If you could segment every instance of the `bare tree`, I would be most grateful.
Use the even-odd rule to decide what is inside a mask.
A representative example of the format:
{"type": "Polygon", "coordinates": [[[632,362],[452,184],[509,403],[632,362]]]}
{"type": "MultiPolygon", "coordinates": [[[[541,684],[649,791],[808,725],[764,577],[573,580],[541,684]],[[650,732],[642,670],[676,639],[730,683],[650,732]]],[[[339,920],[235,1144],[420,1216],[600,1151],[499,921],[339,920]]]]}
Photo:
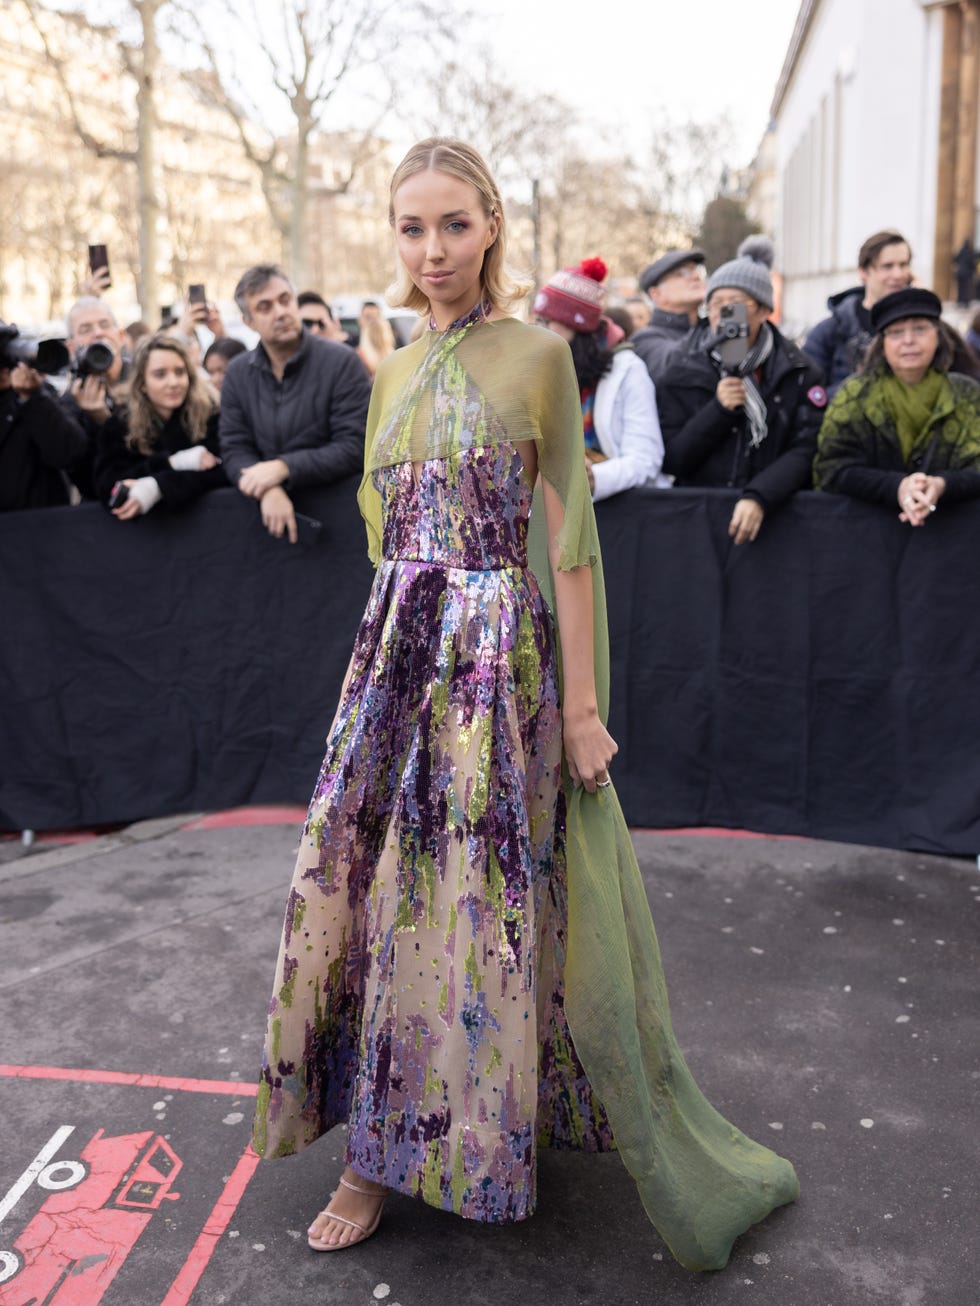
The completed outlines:
{"type": "MultiPolygon", "coordinates": [[[[135,80],[136,86],[137,119],[134,140],[125,144],[128,131],[116,132],[112,138],[105,135],[102,124],[97,125],[90,120],[85,100],[78,93],[71,74],[71,61],[52,33],[50,11],[37,0],[22,0],[42,44],[46,60],[56,76],[65,99],[65,103],[79,140],[95,158],[119,160],[134,165],[137,177],[139,224],[139,273],[137,281],[138,297],[144,317],[154,320],[158,306],[158,224],[160,208],[156,185],[155,140],[156,130],[155,90],[160,59],[157,31],[157,17],[169,0],[127,0],[125,8],[137,24],[137,39],[130,43],[116,41],[122,71],[135,80]]],[[[62,23],[64,16],[59,14],[55,17],[62,23]]]]}
{"type": "Polygon", "coordinates": [[[759,232],[759,226],[748,217],[744,204],[741,200],[728,196],[718,195],[706,205],[697,237],[698,245],[704,250],[708,269],[713,270],[736,256],[737,248],[746,236],[759,232]]]}
{"type": "Polygon", "coordinates": [[[664,114],[652,127],[649,153],[641,162],[643,200],[650,224],[651,249],[657,249],[665,235],[683,230],[690,237],[696,229],[705,205],[719,191],[733,148],[732,126],[722,117],[705,121],[690,119],[677,121],[664,114]]]}
{"type": "Polygon", "coordinates": [[[576,121],[575,110],[558,98],[528,95],[509,82],[489,49],[484,47],[443,65],[433,88],[433,104],[426,116],[433,134],[456,136],[474,145],[487,161],[501,188],[529,189],[531,180],[540,173],[545,159],[566,140],[576,121]]]}
{"type": "Polygon", "coordinates": [[[202,51],[210,76],[200,84],[234,123],[244,152],[258,170],[268,210],[287,250],[293,276],[305,282],[310,268],[308,229],[311,196],[348,193],[363,166],[385,147],[378,134],[382,122],[394,103],[399,76],[415,76],[410,56],[426,42],[428,59],[437,58],[447,24],[442,7],[424,0],[407,7],[396,0],[285,0],[274,6],[257,1],[219,0],[207,8],[179,3],[179,28],[190,50],[202,51]],[[359,130],[339,132],[329,158],[313,167],[316,133],[323,130],[325,114],[343,95],[347,127],[352,116],[359,118],[359,130]],[[278,122],[289,121],[288,131],[277,129],[276,112],[284,111],[278,122]],[[244,43],[254,56],[250,61],[239,58],[244,43]]]}

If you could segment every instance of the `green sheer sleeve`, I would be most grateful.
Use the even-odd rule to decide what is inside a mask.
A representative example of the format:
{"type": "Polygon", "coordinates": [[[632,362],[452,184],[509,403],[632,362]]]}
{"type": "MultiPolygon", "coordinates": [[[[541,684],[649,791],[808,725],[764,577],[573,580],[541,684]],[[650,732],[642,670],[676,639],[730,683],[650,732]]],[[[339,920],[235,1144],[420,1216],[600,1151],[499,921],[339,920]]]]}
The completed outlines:
{"type": "MultiPolygon", "coordinates": [[[[565,973],[565,1010],[577,1054],[608,1116],[620,1154],[637,1187],[646,1212],[680,1263],[696,1271],[723,1267],[735,1238],[778,1206],[798,1197],[799,1185],[791,1163],[748,1138],[710,1106],[691,1075],[673,1033],[658,940],[629,832],[612,785],[591,794],[569,782],[566,770],[568,933],[565,973]]],[[[552,377],[540,389],[539,471],[557,490],[565,512],[558,542],[559,568],[590,565],[593,579],[596,690],[604,720],[609,694],[608,638],[599,541],[585,468],[579,394],[568,349],[555,354],[552,377]]],[[[529,555],[541,588],[553,606],[553,584],[547,561],[547,534],[540,502],[533,515],[529,555]]]]}

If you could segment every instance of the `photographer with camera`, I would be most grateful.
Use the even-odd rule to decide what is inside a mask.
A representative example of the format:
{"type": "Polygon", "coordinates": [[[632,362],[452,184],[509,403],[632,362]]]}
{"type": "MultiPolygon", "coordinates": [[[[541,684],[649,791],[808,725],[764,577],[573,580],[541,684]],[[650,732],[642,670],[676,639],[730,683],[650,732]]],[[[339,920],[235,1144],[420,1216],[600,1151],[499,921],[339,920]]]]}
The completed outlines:
{"type": "Polygon", "coordinates": [[[87,444],[80,426],[63,411],[53,390],[46,384],[44,371],[57,372],[69,361],[61,342],[24,340],[16,327],[0,323],[0,511],[68,505],[70,488],[65,473],[85,456],[87,444]]]}
{"type": "Polygon", "coordinates": [[[115,409],[128,374],[129,359],[124,349],[126,338],[108,305],[97,296],[84,296],[74,303],[67,316],[67,345],[72,358],[75,377],[62,402],[66,411],[81,427],[88,441],[85,458],[72,470],[72,479],[84,498],[97,498],[93,478],[93,469],[99,433],[115,409]]]}
{"type": "Polygon", "coordinates": [[[809,487],[812,461],[827,396],[819,369],[768,320],[774,301],[770,271],[774,250],[768,238],[755,236],[742,241],[736,258],[720,266],[707,281],[708,327],[698,336],[696,345],[675,356],[656,391],[665,446],[664,471],[674,475],[677,486],[732,487],[742,490],[728,528],[735,545],[756,539],[765,516],[798,491],[809,487]]]}
{"type": "Polygon", "coordinates": [[[228,486],[218,451],[217,412],[207,383],[194,368],[184,344],[160,332],[141,341],[136,352],[126,399],[105,423],[100,431],[94,478],[98,496],[119,520],[130,521],[148,512],[160,502],[168,509],[180,508],[210,490],[228,486]]]}

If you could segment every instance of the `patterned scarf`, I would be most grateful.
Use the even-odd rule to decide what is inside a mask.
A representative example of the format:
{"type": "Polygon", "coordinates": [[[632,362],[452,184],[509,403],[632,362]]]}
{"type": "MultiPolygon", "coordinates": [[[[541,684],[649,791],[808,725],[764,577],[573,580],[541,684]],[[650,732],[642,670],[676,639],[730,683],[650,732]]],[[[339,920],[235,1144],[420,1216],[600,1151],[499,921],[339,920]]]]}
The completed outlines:
{"type": "Polygon", "coordinates": [[[937,403],[945,388],[945,375],[930,369],[918,384],[909,385],[893,374],[887,374],[882,379],[881,385],[887,408],[895,423],[904,462],[907,466],[915,448],[928,434],[937,403]]]}
{"type": "Polygon", "coordinates": [[[773,335],[768,323],[764,323],[759,332],[755,344],[744,359],[734,370],[726,369],[720,356],[715,349],[709,350],[709,355],[719,369],[740,377],[743,381],[745,392],[744,408],[749,422],[751,444],[753,449],[758,448],[768,435],[767,412],[765,403],[757,387],[754,377],[755,372],[762,368],[774,349],[773,335]]]}

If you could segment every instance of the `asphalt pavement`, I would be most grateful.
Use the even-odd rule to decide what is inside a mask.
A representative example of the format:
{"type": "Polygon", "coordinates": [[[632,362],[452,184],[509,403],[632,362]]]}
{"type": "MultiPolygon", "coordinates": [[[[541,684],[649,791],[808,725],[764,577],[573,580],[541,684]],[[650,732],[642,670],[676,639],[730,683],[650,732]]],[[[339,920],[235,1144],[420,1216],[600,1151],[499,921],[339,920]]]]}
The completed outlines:
{"type": "Polygon", "coordinates": [[[793,839],[637,831],[635,845],[660,934],[678,1038],[708,1098],[742,1129],[792,1158],[801,1179],[802,1198],[741,1238],[725,1271],[694,1276],[677,1266],[648,1222],[618,1156],[541,1155],[538,1215],[520,1226],[476,1227],[401,1196],[389,1197],[379,1234],[353,1251],[319,1256],[305,1246],[305,1228],[337,1182],[344,1147],[339,1129],[296,1158],[258,1163],[248,1147],[256,1074],[288,880],[302,813],[251,808],[245,812],[151,822],[76,842],[0,847],[0,1306],[270,1306],[301,1301],[309,1306],[691,1306],[979,1306],[977,1276],[980,876],[973,861],[793,839]]]}

